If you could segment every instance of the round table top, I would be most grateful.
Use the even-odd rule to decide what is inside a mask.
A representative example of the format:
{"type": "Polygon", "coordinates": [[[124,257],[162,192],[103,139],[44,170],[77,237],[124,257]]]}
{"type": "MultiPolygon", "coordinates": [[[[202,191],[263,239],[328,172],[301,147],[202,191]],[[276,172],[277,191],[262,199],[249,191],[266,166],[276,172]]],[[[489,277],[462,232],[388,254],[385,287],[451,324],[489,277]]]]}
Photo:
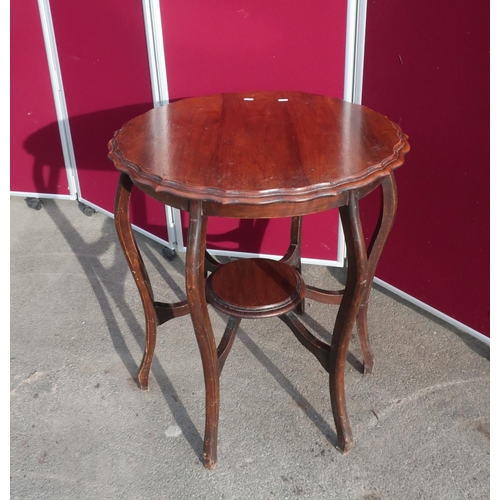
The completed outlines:
{"type": "Polygon", "coordinates": [[[361,187],[388,175],[395,168],[401,165],[409,148],[407,137],[400,128],[386,117],[364,106],[325,96],[296,92],[249,92],[222,94],[184,99],[151,110],[129,121],[117,132],[109,143],[109,156],[118,170],[129,175],[134,183],[150,192],[163,193],[180,198],[226,204],[261,204],[308,201],[322,197],[336,196],[347,190],[361,187]]]}

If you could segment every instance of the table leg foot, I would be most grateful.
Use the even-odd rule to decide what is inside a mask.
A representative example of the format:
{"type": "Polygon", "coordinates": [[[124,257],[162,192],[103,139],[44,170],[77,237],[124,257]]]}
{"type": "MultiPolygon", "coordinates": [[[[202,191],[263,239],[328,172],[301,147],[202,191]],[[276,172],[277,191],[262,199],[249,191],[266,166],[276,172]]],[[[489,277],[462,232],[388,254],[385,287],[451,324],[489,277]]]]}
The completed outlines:
{"type": "Polygon", "coordinates": [[[213,470],[216,468],[217,464],[217,460],[210,456],[205,456],[204,454],[203,464],[205,468],[209,470],[213,470]]]}
{"type": "Polygon", "coordinates": [[[353,445],[353,437],[351,427],[349,421],[345,399],[345,393],[343,376],[340,377],[330,376],[330,389],[332,409],[337,433],[337,449],[344,455],[348,454],[353,445]]]}
{"type": "Polygon", "coordinates": [[[345,456],[349,454],[352,448],[353,444],[353,440],[352,439],[348,442],[341,442],[343,443],[338,442],[336,447],[340,452],[343,456],[345,456]]]}
{"type": "Polygon", "coordinates": [[[139,386],[141,390],[149,390],[149,372],[150,372],[149,368],[143,370],[141,366],[141,369],[139,370],[137,379],[139,386]]]}

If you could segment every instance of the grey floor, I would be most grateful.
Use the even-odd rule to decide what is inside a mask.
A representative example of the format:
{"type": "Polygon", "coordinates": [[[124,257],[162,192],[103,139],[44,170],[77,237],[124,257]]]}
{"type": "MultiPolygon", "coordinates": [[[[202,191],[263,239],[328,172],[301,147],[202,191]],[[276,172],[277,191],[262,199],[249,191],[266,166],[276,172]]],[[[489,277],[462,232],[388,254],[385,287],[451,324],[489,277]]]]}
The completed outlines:
{"type": "MultiPolygon", "coordinates": [[[[160,327],[149,392],[142,392],[134,382],[144,344],[144,321],[140,299],[117,241],[113,221],[99,212],[89,218],[80,211],[77,202],[46,200],[40,212],[29,208],[22,198],[11,198],[11,373],[11,499],[353,499],[489,499],[489,347],[434,319],[377,287],[372,292],[369,321],[376,362],[373,376],[363,376],[359,371],[360,348],[356,336],[352,338],[346,373],[347,404],[355,440],[351,454],[343,457],[335,448],[336,439],[325,371],[278,319],[244,321],[222,374],[218,466],[213,473],[204,469],[201,462],[204,421],[204,388],[199,353],[188,315],[160,327]]],[[[138,239],[158,301],[183,299],[183,254],[170,261],[163,259],[160,245],[138,234],[138,239]]],[[[328,339],[336,309],[309,302],[304,322],[323,339],[328,339]]],[[[342,270],[305,266],[306,282],[333,288],[342,277],[342,270]]],[[[225,318],[210,310],[217,336],[221,336],[225,318]]]]}

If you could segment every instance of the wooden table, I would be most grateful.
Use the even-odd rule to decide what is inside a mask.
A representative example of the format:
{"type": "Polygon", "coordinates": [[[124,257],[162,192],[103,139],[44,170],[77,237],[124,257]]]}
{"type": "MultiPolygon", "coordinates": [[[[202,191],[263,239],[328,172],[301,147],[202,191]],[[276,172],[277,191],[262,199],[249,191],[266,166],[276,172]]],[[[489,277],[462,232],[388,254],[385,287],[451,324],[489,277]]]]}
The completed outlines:
{"type": "Polygon", "coordinates": [[[138,378],[139,386],[146,390],[155,346],[157,326],[173,318],[190,313],[201,355],[206,389],[206,420],[203,456],[205,467],[215,468],[219,411],[219,378],[242,318],[280,317],[329,374],[331,402],[338,438],[337,446],[345,454],[352,448],[353,439],[345,403],[344,370],[351,331],[356,320],[363,354],[364,372],[371,372],[373,364],[367,329],[367,304],[376,266],[393,223],[397,202],[393,170],[401,165],[409,148],[406,135],[389,119],[365,107],[333,98],[296,92],[249,92],[185,99],[152,110],[127,122],[109,142],[109,157],[121,173],[116,197],[115,220],[118,236],[142,300],[146,321],[146,344],[138,378]],[[134,185],[159,202],[189,212],[185,277],[187,300],[170,304],[155,302],[148,275],[132,232],[129,215],[130,194],[134,185]],[[280,262],[268,259],[242,259],[222,265],[206,252],[207,220],[209,216],[247,218],[292,217],[290,247],[280,262]],[[331,209],[339,208],[347,248],[348,270],[345,290],[322,290],[304,283],[300,266],[301,216],[331,209]],[[330,346],[311,334],[299,319],[305,298],[339,306],[330,346]],[[380,185],[382,189],[383,201],[379,222],[367,251],[360,221],[359,200],[380,185]],[[207,307],[208,303],[229,316],[228,325],[217,347],[207,307]]]}

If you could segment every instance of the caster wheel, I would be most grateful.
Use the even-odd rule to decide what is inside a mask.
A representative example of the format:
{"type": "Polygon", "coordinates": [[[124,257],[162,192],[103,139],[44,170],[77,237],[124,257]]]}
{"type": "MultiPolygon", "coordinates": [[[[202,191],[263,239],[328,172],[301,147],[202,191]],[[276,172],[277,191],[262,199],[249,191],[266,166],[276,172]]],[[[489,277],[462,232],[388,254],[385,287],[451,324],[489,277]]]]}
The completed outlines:
{"type": "Polygon", "coordinates": [[[80,202],[78,204],[79,208],[86,216],[90,217],[96,213],[96,211],[90,207],[80,202]]]}
{"type": "Polygon", "coordinates": [[[38,211],[39,210],[41,209],[43,205],[41,200],[37,198],[26,198],[25,200],[27,204],[28,207],[38,211]]]}
{"type": "Polygon", "coordinates": [[[161,251],[163,257],[170,261],[176,256],[176,251],[167,247],[163,247],[161,251]]]}

